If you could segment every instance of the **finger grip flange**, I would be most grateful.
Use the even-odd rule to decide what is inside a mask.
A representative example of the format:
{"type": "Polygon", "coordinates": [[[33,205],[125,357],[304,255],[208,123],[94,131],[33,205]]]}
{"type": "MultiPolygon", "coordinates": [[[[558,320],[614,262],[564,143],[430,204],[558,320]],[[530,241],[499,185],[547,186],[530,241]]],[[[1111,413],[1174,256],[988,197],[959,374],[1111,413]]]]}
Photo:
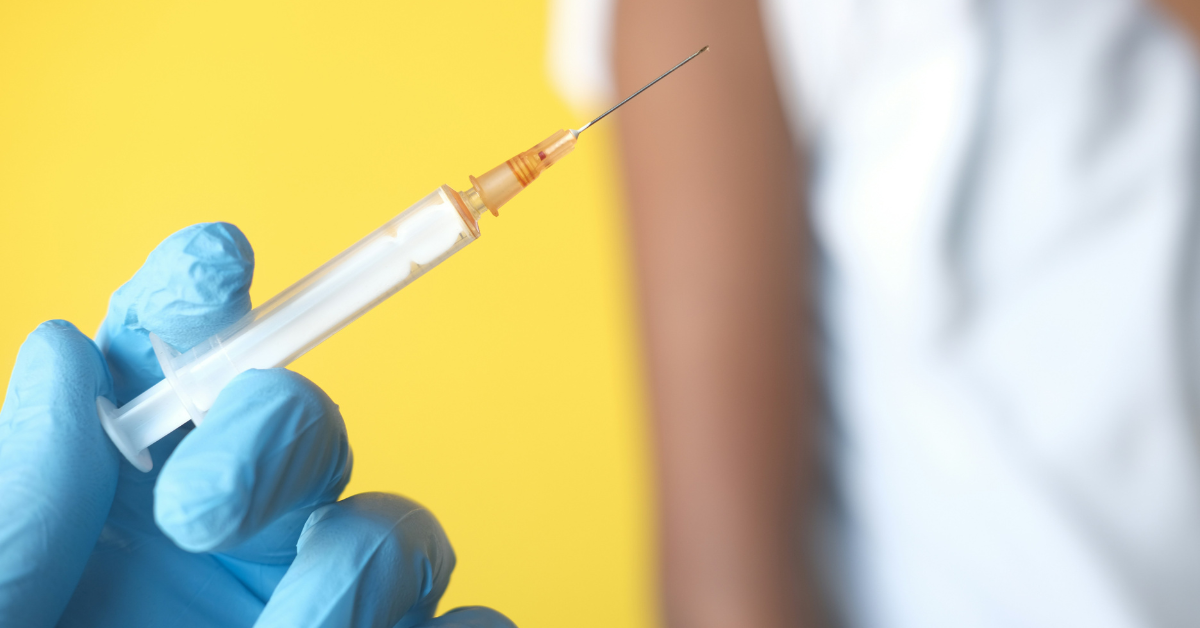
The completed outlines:
{"type": "Polygon", "coordinates": [[[117,407],[106,398],[101,396],[96,398],[96,404],[100,422],[104,430],[116,447],[134,467],[143,472],[148,472],[153,468],[152,459],[147,448],[143,447],[139,449],[133,445],[128,434],[117,426],[119,416],[117,407]]]}

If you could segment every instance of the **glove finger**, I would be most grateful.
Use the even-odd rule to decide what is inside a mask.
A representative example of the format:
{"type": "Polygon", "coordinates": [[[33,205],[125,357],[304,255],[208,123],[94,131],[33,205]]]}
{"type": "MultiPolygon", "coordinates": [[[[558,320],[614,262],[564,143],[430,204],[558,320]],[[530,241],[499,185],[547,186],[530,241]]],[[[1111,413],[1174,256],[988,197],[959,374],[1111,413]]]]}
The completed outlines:
{"type": "Polygon", "coordinates": [[[26,340],[19,352],[0,415],[0,550],[0,626],[54,626],[75,588],[110,509],[117,483],[119,454],[103,432],[96,416],[96,397],[112,395],[112,385],[96,345],[65,320],[41,324],[26,340]]]}
{"type": "Polygon", "coordinates": [[[420,624],[419,628],[516,628],[515,624],[505,616],[494,610],[484,607],[462,607],[451,610],[439,617],[424,623],[420,624]]]}
{"type": "Polygon", "coordinates": [[[269,600],[255,627],[260,628],[288,627],[293,628],[385,628],[419,626],[430,619],[446,588],[455,564],[455,555],[441,527],[433,515],[418,504],[401,497],[380,493],[364,493],[318,509],[310,516],[298,543],[298,555],[269,600]]]}
{"type": "Polygon", "coordinates": [[[344,423],[336,404],[308,379],[284,369],[249,370],[236,377],[219,395],[202,425],[191,432],[164,464],[155,489],[155,517],[159,527],[182,548],[195,552],[225,552],[238,559],[286,565],[295,557],[297,539],[311,510],[336,500],[350,478],[352,458],[344,423]]]}
{"type": "Polygon", "coordinates": [[[236,321],[250,309],[249,289],[254,267],[253,251],[245,237],[235,226],[227,223],[205,223],[188,226],[170,236],[157,246],[134,276],[112,295],[106,317],[97,334],[97,343],[105,355],[113,378],[117,405],[125,403],[163,378],[147,335],[152,332],[176,349],[184,351],[236,321]]]}

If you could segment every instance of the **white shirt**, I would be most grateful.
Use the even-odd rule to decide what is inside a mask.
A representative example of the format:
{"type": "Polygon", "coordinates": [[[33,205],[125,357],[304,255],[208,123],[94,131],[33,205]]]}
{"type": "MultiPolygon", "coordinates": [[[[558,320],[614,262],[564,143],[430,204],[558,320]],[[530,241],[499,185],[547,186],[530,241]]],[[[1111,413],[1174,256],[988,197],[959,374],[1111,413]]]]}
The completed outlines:
{"type": "MultiPolygon", "coordinates": [[[[821,254],[823,326],[830,401],[829,460],[835,488],[837,588],[847,624],[869,628],[1200,626],[1200,217],[1197,158],[1200,153],[1200,76],[1189,42],[1154,9],[1141,0],[765,0],[765,14],[784,100],[811,159],[809,207],[821,254]]],[[[570,96],[594,100],[612,94],[607,59],[612,9],[605,0],[559,0],[555,14],[578,36],[551,44],[552,70],[570,96]]]]}

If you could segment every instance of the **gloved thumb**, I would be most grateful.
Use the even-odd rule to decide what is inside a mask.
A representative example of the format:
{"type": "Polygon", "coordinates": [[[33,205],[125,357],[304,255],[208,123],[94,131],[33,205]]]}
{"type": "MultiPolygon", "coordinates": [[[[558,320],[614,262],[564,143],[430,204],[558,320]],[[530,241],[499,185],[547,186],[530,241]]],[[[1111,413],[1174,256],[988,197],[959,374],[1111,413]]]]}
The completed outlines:
{"type": "Polygon", "coordinates": [[[65,320],[44,323],[31,333],[19,352],[0,414],[0,549],[0,626],[47,627],[55,625],[77,584],[108,515],[117,484],[119,455],[96,420],[96,396],[112,396],[112,385],[101,354],[91,341],[65,320]]]}

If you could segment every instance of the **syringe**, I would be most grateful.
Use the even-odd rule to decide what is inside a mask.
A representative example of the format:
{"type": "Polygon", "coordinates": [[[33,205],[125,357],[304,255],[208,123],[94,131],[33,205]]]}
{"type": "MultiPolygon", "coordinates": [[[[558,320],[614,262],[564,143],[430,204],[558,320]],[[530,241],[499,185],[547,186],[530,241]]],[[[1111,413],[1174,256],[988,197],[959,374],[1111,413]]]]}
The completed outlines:
{"type": "Polygon", "coordinates": [[[477,220],[487,211],[498,216],[498,209],[573,150],[581,132],[706,50],[706,46],[578,130],[559,130],[537,145],[478,177],[470,177],[471,187],[458,192],[445,184],[298,282],[250,312],[229,327],[181,354],[151,333],[149,339],[166,378],[119,408],[103,396],[96,399],[101,425],[123,455],[140,471],[149,471],[153,464],[147,448],[191,419],[198,426],[224,386],[244,370],[284,367],[481,236],[477,220]]]}

